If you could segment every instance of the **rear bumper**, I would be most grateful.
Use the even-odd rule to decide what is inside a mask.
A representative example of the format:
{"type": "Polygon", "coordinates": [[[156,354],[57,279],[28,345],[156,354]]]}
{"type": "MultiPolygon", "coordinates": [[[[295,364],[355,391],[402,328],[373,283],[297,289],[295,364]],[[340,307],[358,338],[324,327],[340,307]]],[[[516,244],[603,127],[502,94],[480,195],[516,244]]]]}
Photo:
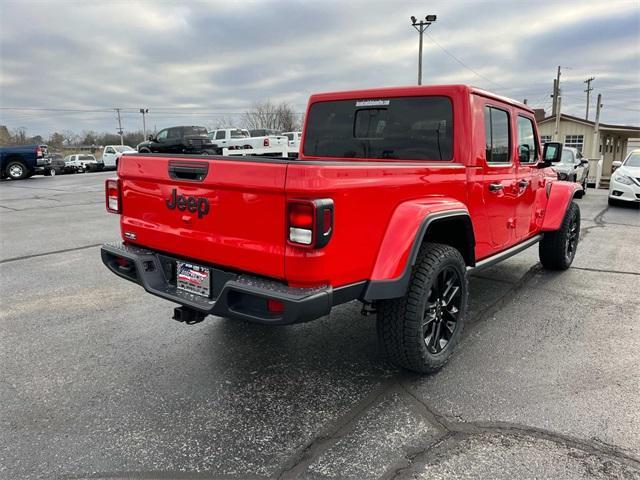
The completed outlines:
{"type": "Polygon", "coordinates": [[[140,285],[148,292],[202,313],[276,325],[298,323],[313,320],[328,314],[333,306],[360,298],[365,286],[364,282],[334,289],[330,286],[311,288],[295,288],[278,281],[221,269],[215,266],[203,265],[209,268],[211,273],[211,299],[176,289],[175,268],[176,261],[188,261],[159,252],[121,243],[104,244],[101,250],[102,261],[109,270],[121,277],[140,285]],[[275,300],[281,302],[284,307],[281,312],[270,312],[267,307],[267,300],[275,300]],[[118,259],[126,259],[130,264],[124,267],[119,265],[118,259]]]}

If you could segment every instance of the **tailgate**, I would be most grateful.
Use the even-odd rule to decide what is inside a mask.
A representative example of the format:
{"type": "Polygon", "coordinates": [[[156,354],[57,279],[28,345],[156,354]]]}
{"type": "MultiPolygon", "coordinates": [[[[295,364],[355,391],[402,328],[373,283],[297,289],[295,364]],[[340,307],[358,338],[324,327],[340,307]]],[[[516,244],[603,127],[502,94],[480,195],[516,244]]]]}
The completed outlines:
{"type": "Polygon", "coordinates": [[[139,245],[198,261],[277,278],[284,278],[285,212],[284,190],[287,162],[280,160],[252,159],[248,157],[239,160],[220,157],[202,158],[136,155],[123,157],[118,173],[121,180],[122,198],[121,230],[124,239],[139,245]]]}

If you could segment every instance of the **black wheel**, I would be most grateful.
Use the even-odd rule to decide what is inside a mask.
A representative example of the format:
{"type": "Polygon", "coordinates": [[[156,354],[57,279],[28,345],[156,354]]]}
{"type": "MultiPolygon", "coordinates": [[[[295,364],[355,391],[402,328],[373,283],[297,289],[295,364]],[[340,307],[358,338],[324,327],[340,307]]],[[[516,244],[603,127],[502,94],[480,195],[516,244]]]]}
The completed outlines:
{"type": "Polygon", "coordinates": [[[420,373],[432,373],[442,368],[451,355],[462,335],[467,306],[468,286],[465,262],[458,250],[447,245],[426,242],[421,248],[413,270],[406,295],[401,298],[381,301],[378,305],[377,330],[381,347],[389,360],[398,366],[420,373]]]}
{"type": "Polygon", "coordinates": [[[11,161],[6,168],[6,175],[10,178],[14,180],[21,180],[27,178],[29,175],[29,171],[24,163],[20,161],[11,161]]]}
{"type": "Polygon", "coordinates": [[[146,148],[147,147],[142,147],[141,149],[140,147],[139,153],[151,153],[150,149],[146,148]]]}
{"type": "Polygon", "coordinates": [[[585,178],[582,184],[583,190],[583,196],[586,195],[588,187],[588,183],[586,178],[585,178]]]}
{"type": "Polygon", "coordinates": [[[571,202],[568,207],[561,225],[558,230],[551,232],[546,232],[542,240],[539,245],[539,254],[540,260],[544,268],[551,270],[565,270],[569,268],[575,256],[579,241],[580,231],[580,209],[576,203],[571,202]]]}
{"type": "Polygon", "coordinates": [[[44,171],[44,175],[47,176],[55,176],[56,174],[56,170],[52,168],[51,169],[47,169],[44,171]]]}
{"type": "Polygon", "coordinates": [[[619,205],[618,201],[610,197],[608,197],[608,205],[611,206],[617,206],[619,205]]]}
{"type": "MultiPolygon", "coordinates": [[[[575,198],[582,199],[586,191],[585,183],[584,181],[581,185],[583,189],[582,191],[579,191],[575,193],[575,198]]],[[[577,183],[577,180],[576,181],[577,183]]]]}

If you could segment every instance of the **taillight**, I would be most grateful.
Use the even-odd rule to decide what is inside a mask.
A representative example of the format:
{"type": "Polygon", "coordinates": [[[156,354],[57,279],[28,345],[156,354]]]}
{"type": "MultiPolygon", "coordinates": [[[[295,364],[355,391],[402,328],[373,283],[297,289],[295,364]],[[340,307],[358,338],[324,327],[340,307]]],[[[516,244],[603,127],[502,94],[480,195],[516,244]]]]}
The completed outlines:
{"type": "Polygon", "coordinates": [[[106,179],[105,184],[106,208],[108,212],[117,214],[121,213],[121,202],[120,187],[120,183],[118,179],[106,179]]]}
{"type": "Polygon", "coordinates": [[[266,147],[268,147],[270,144],[269,138],[265,138],[263,142],[263,146],[266,147]]]}
{"type": "Polygon", "coordinates": [[[329,199],[319,199],[315,200],[294,200],[289,203],[287,216],[288,224],[288,241],[293,244],[300,246],[311,248],[321,248],[327,245],[333,233],[333,227],[334,207],[333,200],[329,199]]]}
{"type": "Polygon", "coordinates": [[[43,153],[42,149],[38,146],[36,149],[36,157],[39,158],[43,157],[43,153]]]}

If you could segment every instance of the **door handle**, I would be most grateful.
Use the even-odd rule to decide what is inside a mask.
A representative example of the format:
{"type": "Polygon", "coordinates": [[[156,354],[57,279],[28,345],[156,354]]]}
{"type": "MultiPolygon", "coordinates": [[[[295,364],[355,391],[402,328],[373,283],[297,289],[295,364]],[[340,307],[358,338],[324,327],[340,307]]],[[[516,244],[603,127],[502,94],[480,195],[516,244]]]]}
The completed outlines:
{"type": "Polygon", "coordinates": [[[489,185],[489,191],[493,192],[497,192],[498,191],[503,190],[504,186],[500,183],[492,183],[490,184],[489,185]]]}

